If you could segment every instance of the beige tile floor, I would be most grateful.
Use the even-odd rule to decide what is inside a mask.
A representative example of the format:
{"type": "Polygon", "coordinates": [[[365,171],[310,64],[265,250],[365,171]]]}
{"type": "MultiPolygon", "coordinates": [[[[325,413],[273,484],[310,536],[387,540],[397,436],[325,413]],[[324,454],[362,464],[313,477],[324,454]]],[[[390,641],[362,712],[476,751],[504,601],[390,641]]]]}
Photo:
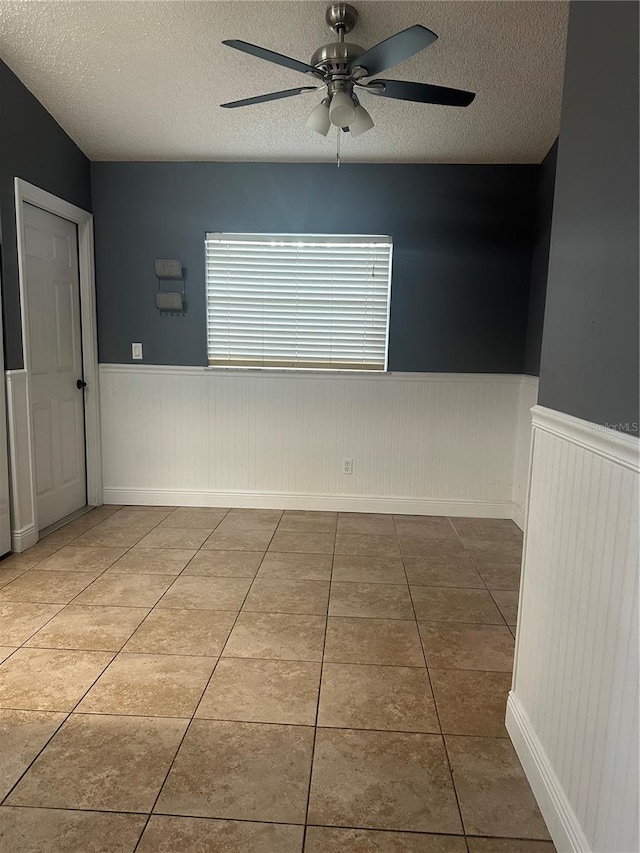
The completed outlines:
{"type": "Polygon", "coordinates": [[[0,563],[0,850],[23,853],[347,853],[553,853],[554,849],[503,724],[513,655],[522,536],[511,521],[240,509],[101,507],[73,521],[25,552],[0,563]]]}

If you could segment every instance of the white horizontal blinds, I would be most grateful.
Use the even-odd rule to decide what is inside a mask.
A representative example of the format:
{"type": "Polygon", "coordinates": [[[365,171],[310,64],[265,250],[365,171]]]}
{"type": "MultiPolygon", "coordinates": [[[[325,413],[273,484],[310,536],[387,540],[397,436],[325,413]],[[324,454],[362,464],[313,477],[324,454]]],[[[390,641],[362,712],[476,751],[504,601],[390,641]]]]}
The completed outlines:
{"type": "Polygon", "coordinates": [[[208,234],[206,240],[208,356],[210,364],[232,366],[291,367],[385,370],[386,361],[392,244],[389,237],[354,235],[274,235],[208,234]]]}

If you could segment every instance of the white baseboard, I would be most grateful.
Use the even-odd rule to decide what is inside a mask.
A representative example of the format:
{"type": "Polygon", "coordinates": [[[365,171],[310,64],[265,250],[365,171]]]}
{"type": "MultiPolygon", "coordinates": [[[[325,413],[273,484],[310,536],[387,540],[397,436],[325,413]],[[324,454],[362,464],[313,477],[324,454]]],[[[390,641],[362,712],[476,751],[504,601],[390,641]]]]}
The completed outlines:
{"type": "Polygon", "coordinates": [[[506,727],[524,770],[552,838],[559,853],[591,853],[591,847],[546,754],[526,713],[515,695],[510,693],[507,704],[506,727]]]}
{"type": "Polygon", "coordinates": [[[36,544],[38,540],[38,532],[34,524],[32,524],[19,530],[12,529],[11,534],[11,550],[15,553],[20,553],[26,550],[36,544]]]}
{"type": "Polygon", "coordinates": [[[496,518],[512,518],[512,502],[446,501],[392,497],[298,494],[279,492],[237,492],[233,491],[215,492],[194,490],[144,489],[119,489],[105,488],[104,493],[104,503],[122,505],[197,506],[220,507],[294,509],[308,510],[406,514],[441,516],[496,518]]]}
{"type": "Polygon", "coordinates": [[[519,528],[524,531],[525,527],[526,517],[525,509],[520,505],[514,501],[512,509],[512,519],[519,528]]]}

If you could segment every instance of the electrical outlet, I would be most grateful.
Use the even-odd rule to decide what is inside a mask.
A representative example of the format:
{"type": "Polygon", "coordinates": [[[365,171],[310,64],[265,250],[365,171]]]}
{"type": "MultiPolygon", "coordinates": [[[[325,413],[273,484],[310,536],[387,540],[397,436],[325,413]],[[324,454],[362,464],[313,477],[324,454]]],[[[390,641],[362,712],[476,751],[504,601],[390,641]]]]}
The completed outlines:
{"type": "Polygon", "coordinates": [[[137,343],[132,343],[131,347],[132,349],[132,360],[143,360],[142,343],[137,343]]]}
{"type": "Polygon", "coordinates": [[[349,475],[353,474],[353,458],[344,458],[342,465],[342,474],[349,475]]]}

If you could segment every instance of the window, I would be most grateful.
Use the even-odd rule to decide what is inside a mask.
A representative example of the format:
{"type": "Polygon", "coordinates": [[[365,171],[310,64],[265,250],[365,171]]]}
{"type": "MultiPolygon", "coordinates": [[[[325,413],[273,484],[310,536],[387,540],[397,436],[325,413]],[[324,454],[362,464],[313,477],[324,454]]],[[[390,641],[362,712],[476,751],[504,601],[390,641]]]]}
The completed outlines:
{"type": "Polygon", "coordinates": [[[206,260],[208,359],[210,365],[225,366],[377,370],[386,370],[392,246],[391,237],[362,235],[291,235],[210,233],[206,238],[206,260]]]}

